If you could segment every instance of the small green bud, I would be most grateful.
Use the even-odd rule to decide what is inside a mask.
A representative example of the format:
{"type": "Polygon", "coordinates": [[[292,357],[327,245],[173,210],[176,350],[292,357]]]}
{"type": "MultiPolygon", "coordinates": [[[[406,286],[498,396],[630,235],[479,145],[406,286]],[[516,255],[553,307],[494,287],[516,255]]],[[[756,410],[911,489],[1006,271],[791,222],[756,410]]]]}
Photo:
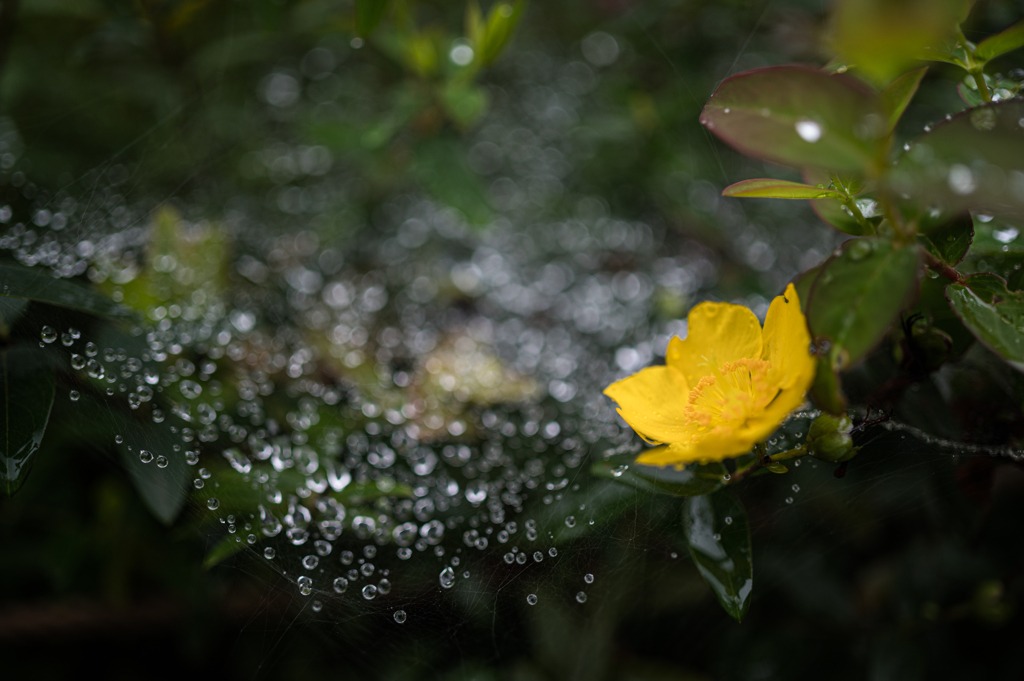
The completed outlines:
{"type": "Polygon", "coordinates": [[[853,427],[852,420],[846,415],[835,415],[824,413],[814,420],[810,427],[807,438],[807,443],[809,454],[819,459],[834,463],[838,463],[852,459],[859,452],[859,447],[854,446],[851,434],[853,427]]]}

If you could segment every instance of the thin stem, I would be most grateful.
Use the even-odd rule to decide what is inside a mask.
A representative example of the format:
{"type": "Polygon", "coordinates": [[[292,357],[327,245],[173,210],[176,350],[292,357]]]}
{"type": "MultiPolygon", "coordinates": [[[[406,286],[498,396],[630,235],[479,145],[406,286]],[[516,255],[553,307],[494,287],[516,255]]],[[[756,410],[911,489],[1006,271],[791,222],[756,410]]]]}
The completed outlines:
{"type": "Polygon", "coordinates": [[[774,463],[804,456],[809,453],[806,444],[802,444],[792,449],[777,453],[769,456],[763,443],[759,443],[754,446],[755,459],[742,468],[738,469],[730,477],[728,484],[735,484],[749,477],[761,469],[774,463]]]}
{"type": "Polygon", "coordinates": [[[971,75],[978,87],[978,90],[984,102],[992,102],[992,97],[983,75],[981,68],[976,69],[978,70],[972,70],[971,75]]]}
{"type": "Polygon", "coordinates": [[[939,274],[955,283],[963,283],[965,280],[965,276],[953,267],[945,263],[940,260],[930,252],[924,251],[925,263],[929,269],[931,269],[939,274]]]}
{"type": "Polygon", "coordinates": [[[848,187],[844,184],[837,174],[830,172],[830,179],[832,183],[845,197],[839,201],[850,210],[858,224],[864,229],[866,233],[874,233],[874,229],[862,212],[856,202],[850,194],[848,187]]]}

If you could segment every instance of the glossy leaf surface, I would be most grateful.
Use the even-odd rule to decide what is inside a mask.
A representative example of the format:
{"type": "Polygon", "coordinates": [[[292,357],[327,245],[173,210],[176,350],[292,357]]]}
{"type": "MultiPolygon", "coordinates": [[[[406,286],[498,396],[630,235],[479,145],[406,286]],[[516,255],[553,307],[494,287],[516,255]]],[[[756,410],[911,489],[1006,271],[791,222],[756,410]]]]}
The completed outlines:
{"type": "Polygon", "coordinates": [[[993,275],[981,274],[968,277],[965,284],[952,284],[946,287],[946,297],[967,328],[985,345],[1019,371],[1024,372],[1024,292],[1007,290],[1002,279],[993,275]]]}
{"type": "Polygon", "coordinates": [[[974,237],[973,220],[969,214],[964,214],[946,223],[919,235],[919,240],[927,250],[948,265],[954,266],[963,260],[971,246],[974,237]]]}
{"type": "Polygon", "coordinates": [[[683,505],[683,526],[690,555],[701,574],[727,613],[738,621],[742,620],[749,607],[753,582],[751,539],[745,511],[739,501],[726,491],[717,494],[688,498],[683,505]]]}
{"type": "Polygon", "coordinates": [[[843,195],[833,190],[790,181],[773,179],[753,179],[742,181],[726,187],[722,192],[723,196],[731,197],[754,198],[807,199],[841,199],[843,195]]]}
{"type": "MultiPolygon", "coordinates": [[[[855,236],[861,236],[873,234],[872,220],[869,225],[862,224],[842,202],[831,199],[811,199],[809,203],[815,212],[823,221],[841,232],[855,236]]],[[[802,172],[805,183],[815,185],[820,184],[831,187],[835,187],[835,183],[828,172],[820,169],[808,168],[802,172]]],[[[851,177],[838,177],[842,185],[839,191],[854,199],[864,190],[863,183],[851,177]]]]}
{"type": "Polygon", "coordinates": [[[0,352],[0,374],[2,378],[0,385],[0,414],[3,437],[0,443],[0,475],[5,492],[9,497],[17,491],[30,471],[34,456],[39,448],[46,430],[55,395],[54,369],[45,353],[30,348],[18,348],[0,352]]]}
{"type": "Polygon", "coordinates": [[[1024,116],[1024,101],[1011,100],[973,108],[935,126],[933,130],[919,137],[899,160],[890,177],[891,188],[898,194],[919,205],[937,206],[956,212],[974,209],[996,214],[1024,214],[1024,133],[1019,122],[1024,116]]]}
{"type": "Polygon", "coordinates": [[[830,341],[828,352],[836,369],[843,369],[858,361],[880,342],[897,316],[911,301],[916,292],[920,257],[918,249],[913,247],[896,248],[888,239],[862,238],[848,241],[823,267],[813,286],[807,310],[808,324],[813,338],[830,341]]]}
{"type": "Polygon", "coordinates": [[[800,66],[778,66],[749,71],[727,78],[714,93],[701,114],[701,122],[718,137],[747,155],[796,167],[815,166],[839,171],[864,172],[874,167],[879,151],[879,139],[884,132],[884,120],[876,97],[853,79],[842,75],[829,75],[821,71],[800,66]]]}
{"type": "Polygon", "coordinates": [[[989,60],[1020,48],[1024,46],[1024,20],[1021,20],[1001,32],[986,39],[977,45],[975,53],[976,57],[983,60],[989,60]]]}
{"type": "Polygon", "coordinates": [[[55,278],[38,269],[31,269],[9,264],[0,264],[0,295],[27,299],[80,311],[98,316],[116,319],[126,319],[132,317],[133,313],[129,308],[113,301],[84,286],[69,280],[55,278]]]}

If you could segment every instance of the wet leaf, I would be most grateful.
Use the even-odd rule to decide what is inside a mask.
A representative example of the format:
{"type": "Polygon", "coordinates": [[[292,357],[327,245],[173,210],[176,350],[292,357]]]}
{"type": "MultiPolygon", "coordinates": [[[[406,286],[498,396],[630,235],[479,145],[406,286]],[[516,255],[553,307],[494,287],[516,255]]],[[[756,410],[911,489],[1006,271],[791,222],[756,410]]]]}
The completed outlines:
{"type": "Polygon", "coordinates": [[[245,540],[238,534],[228,534],[220,539],[208,552],[204,558],[203,567],[208,570],[234,555],[241,552],[248,546],[245,540]]]}
{"type": "Polygon", "coordinates": [[[853,79],[843,75],[829,75],[821,71],[800,66],[778,66],[749,71],[727,78],[714,93],[701,114],[701,122],[718,137],[747,155],[797,167],[813,166],[856,173],[870,171],[878,161],[885,122],[877,97],[853,79]]]}
{"type": "Polygon", "coordinates": [[[722,191],[722,195],[728,197],[757,198],[804,199],[841,199],[843,195],[833,190],[790,181],[773,179],[753,179],[742,181],[729,186],[722,191]]]}
{"type": "Polygon", "coordinates": [[[948,265],[954,266],[963,260],[971,246],[974,237],[973,220],[970,215],[965,213],[942,225],[931,229],[919,235],[919,242],[931,253],[948,265]]]}
{"type": "Polygon", "coordinates": [[[123,442],[116,445],[122,462],[145,505],[165,525],[171,525],[181,510],[188,495],[190,470],[185,460],[185,454],[180,446],[181,440],[175,436],[165,424],[143,422],[132,415],[109,408],[105,414],[111,425],[111,432],[121,435],[123,442]],[[161,467],[161,457],[166,457],[166,467],[161,467]],[[142,454],[143,450],[149,453],[145,462],[142,454]],[[179,445],[179,451],[175,451],[174,446],[179,445]]]}
{"type": "Polygon", "coordinates": [[[806,313],[807,304],[810,298],[811,289],[814,281],[820,271],[822,264],[795,276],[793,282],[801,303],[801,309],[806,313]]]}
{"type": "Polygon", "coordinates": [[[970,87],[965,82],[960,82],[957,86],[957,91],[962,101],[970,107],[975,107],[983,105],[985,103],[978,90],[970,87]]]}
{"type": "Polygon", "coordinates": [[[974,334],[977,339],[1019,371],[1024,372],[1024,292],[1008,290],[1002,278],[989,274],[980,274],[969,276],[964,284],[951,284],[946,287],[946,297],[966,327],[974,334]]]}
{"type": "Polygon", "coordinates": [[[31,269],[9,264],[0,264],[0,295],[31,300],[84,312],[97,316],[115,319],[130,319],[134,314],[131,309],[113,301],[87,287],[67,279],[55,278],[41,269],[31,269]]]}
{"type": "Polygon", "coordinates": [[[861,238],[847,241],[838,253],[826,262],[814,283],[807,308],[808,325],[816,341],[826,340],[830,343],[827,354],[836,370],[845,369],[862,358],[881,341],[900,312],[909,304],[916,293],[920,266],[920,251],[914,247],[898,247],[888,240],[876,238],[861,238]]]}
{"type": "Polygon", "coordinates": [[[877,83],[886,83],[915,63],[926,48],[943,46],[954,34],[965,7],[971,6],[967,0],[903,0],[897,3],[890,0],[840,0],[833,13],[831,43],[835,50],[865,75],[877,83]]]}
{"type": "Polygon", "coordinates": [[[986,39],[977,45],[974,55],[979,59],[987,61],[1017,49],[1024,47],[1024,20],[1021,20],[1001,32],[986,39]]]}
{"type": "Polygon", "coordinates": [[[689,498],[683,504],[683,526],[690,554],[699,571],[727,613],[738,621],[742,620],[749,606],[753,582],[751,540],[746,514],[740,502],[728,492],[721,492],[716,494],[689,498]]]}
{"type": "Polygon", "coordinates": [[[927,66],[902,75],[890,84],[881,95],[881,103],[887,126],[887,133],[891,133],[895,128],[899,120],[917,91],[920,83],[927,71],[927,66]]]}
{"type": "Polygon", "coordinates": [[[976,213],[973,218],[973,225],[974,237],[971,252],[973,256],[1000,256],[1004,254],[1024,254],[1024,238],[1020,238],[1024,230],[1024,221],[1018,219],[998,217],[976,213]]]}
{"type": "MultiPolygon", "coordinates": [[[[827,199],[811,199],[809,203],[817,215],[825,222],[839,231],[855,236],[871,235],[875,233],[875,225],[879,220],[874,218],[867,220],[868,224],[863,224],[854,216],[850,210],[837,200],[827,199]]],[[[803,171],[803,180],[809,184],[821,184],[835,189],[841,193],[863,203],[865,199],[856,199],[865,190],[864,183],[856,178],[849,176],[838,176],[834,179],[829,172],[814,168],[808,168],[803,171]]]]}
{"type": "Polygon", "coordinates": [[[389,4],[389,0],[355,0],[355,21],[357,33],[364,38],[374,31],[381,22],[389,4]]]}
{"type": "Polygon", "coordinates": [[[723,487],[722,476],[727,471],[719,463],[708,466],[688,466],[679,472],[672,467],[663,468],[632,463],[623,463],[612,461],[598,461],[592,467],[592,473],[597,476],[628,485],[645,492],[682,497],[703,496],[723,487]]]}
{"type": "Polygon", "coordinates": [[[30,348],[17,348],[0,352],[0,371],[2,383],[0,416],[4,432],[0,454],[0,474],[5,492],[9,497],[18,490],[30,471],[35,453],[39,448],[47,426],[55,395],[54,370],[46,353],[30,348]]]}
{"type": "Polygon", "coordinates": [[[1021,161],[1024,156],[1024,132],[1019,122],[1024,116],[1024,101],[1009,100],[973,108],[935,126],[933,130],[918,138],[890,174],[889,183],[892,190],[913,203],[943,208],[954,213],[974,209],[997,215],[1024,215],[1024,176],[1021,161]]]}

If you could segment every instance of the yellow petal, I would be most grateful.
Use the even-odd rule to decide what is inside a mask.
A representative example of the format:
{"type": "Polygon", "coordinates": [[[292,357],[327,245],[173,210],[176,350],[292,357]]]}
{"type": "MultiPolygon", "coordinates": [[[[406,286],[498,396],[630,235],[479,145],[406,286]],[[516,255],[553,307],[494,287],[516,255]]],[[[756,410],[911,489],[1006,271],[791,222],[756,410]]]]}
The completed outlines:
{"type": "Polygon", "coordinates": [[[698,461],[694,448],[690,445],[684,444],[671,444],[665,446],[657,447],[645,451],[636,459],[636,463],[645,465],[663,467],[679,464],[688,464],[698,461]]]}
{"type": "Polygon", "coordinates": [[[688,441],[690,437],[684,412],[688,396],[688,387],[685,379],[679,371],[667,365],[647,368],[606,388],[604,394],[613,399],[619,406],[618,412],[631,427],[648,440],[660,443],[688,441]]]}
{"type": "Polygon", "coordinates": [[[762,357],[770,362],[768,380],[770,384],[785,389],[799,384],[808,387],[815,373],[815,362],[810,352],[810,336],[805,318],[801,310],[799,297],[794,286],[789,283],[783,295],[777,297],[772,301],[767,314],[763,331],[764,345],[762,357]]]}
{"type": "Polygon", "coordinates": [[[744,441],[748,440],[752,443],[763,441],[776,431],[784,419],[804,402],[809,381],[805,384],[792,386],[782,391],[762,413],[750,419],[741,427],[737,431],[737,437],[744,441]]]}
{"type": "Polygon", "coordinates": [[[666,363],[682,372],[690,386],[696,385],[700,378],[712,373],[712,368],[721,368],[725,363],[747,358],[759,358],[762,352],[762,330],[757,317],[746,307],[734,304],[705,302],[693,307],[688,316],[688,334],[686,340],[671,339],[666,354],[666,363]]]}

